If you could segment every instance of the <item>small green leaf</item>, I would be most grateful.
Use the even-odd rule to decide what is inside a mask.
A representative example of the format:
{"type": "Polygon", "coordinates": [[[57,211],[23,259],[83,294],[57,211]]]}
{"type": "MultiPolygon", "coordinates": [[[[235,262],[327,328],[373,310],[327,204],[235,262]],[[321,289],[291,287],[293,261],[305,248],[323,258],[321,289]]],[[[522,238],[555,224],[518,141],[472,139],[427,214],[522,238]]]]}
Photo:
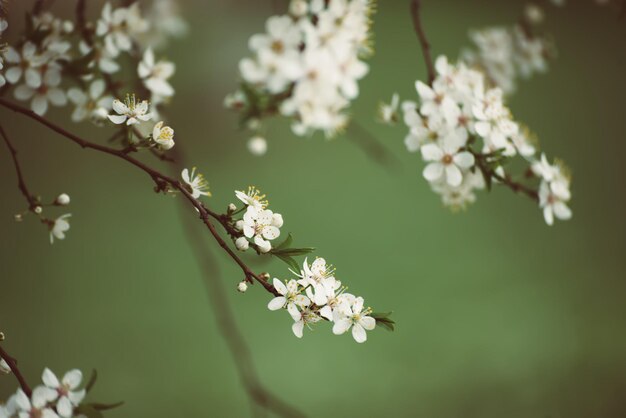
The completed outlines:
{"type": "Polygon", "coordinates": [[[274,247],[273,251],[280,250],[286,248],[288,248],[291,244],[293,240],[291,233],[289,233],[286,239],[281,243],[278,246],[274,247]]]}
{"type": "Polygon", "coordinates": [[[316,249],[312,247],[306,247],[302,248],[290,248],[275,250],[271,252],[276,255],[295,256],[299,256],[311,253],[316,249]]]}
{"type": "Polygon", "coordinates": [[[369,315],[374,318],[376,320],[376,324],[383,327],[385,329],[389,331],[395,331],[395,321],[389,318],[391,316],[392,312],[388,312],[384,313],[373,313],[369,315]]]}
{"type": "Polygon", "coordinates": [[[297,263],[295,259],[288,255],[278,254],[273,254],[288,265],[293,270],[297,272],[300,268],[299,264],[297,263]]]}

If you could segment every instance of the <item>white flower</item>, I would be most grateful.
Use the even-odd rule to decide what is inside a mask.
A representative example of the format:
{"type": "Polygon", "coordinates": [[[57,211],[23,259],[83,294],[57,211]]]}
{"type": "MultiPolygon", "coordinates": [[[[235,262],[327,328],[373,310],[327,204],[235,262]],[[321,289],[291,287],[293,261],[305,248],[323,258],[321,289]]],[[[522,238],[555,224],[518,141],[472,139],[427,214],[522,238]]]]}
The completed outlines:
{"type": "Polygon", "coordinates": [[[86,395],[86,389],[76,390],[82,381],[82,372],[77,369],[71,370],[65,374],[60,382],[55,374],[50,369],[46,368],[43,373],[42,379],[47,388],[55,390],[58,395],[58,400],[56,406],[56,410],[59,415],[64,418],[68,418],[72,417],[74,408],[80,404],[86,395]]]}
{"type": "Polygon", "coordinates": [[[207,196],[211,196],[208,183],[202,174],[196,172],[196,167],[193,167],[190,173],[187,168],[182,170],[181,175],[184,181],[188,186],[188,188],[193,198],[198,199],[201,195],[207,196]]]}
{"type": "Polygon", "coordinates": [[[37,53],[37,46],[28,40],[22,47],[21,53],[9,46],[4,53],[4,57],[8,68],[5,73],[6,80],[12,84],[16,84],[21,78],[23,74],[25,77],[26,85],[37,89],[41,84],[41,75],[39,68],[44,63],[44,59],[37,53]]]}
{"type": "Polygon", "coordinates": [[[440,84],[436,83],[433,88],[420,81],[416,81],[416,88],[421,100],[420,113],[424,116],[431,118],[442,118],[450,125],[455,126],[460,115],[460,110],[455,101],[451,98],[440,84]]]}
{"type": "Polygon", "coordinates": [[[69,205],[70,201],[70,198],[68,194],[64,193],[61,193],[55,200],[55,204],[61,206],[65,206],[69,205]]]}
{"type": "Polygon", "coordinates": [[[105,45],[111,55],[116,56],[122,51],[131,51],[133,40],[148,29],[148,23],[140,16],[139,3],[135,3],[127,8],[121,7],[113,10],[110,3],[106,3],[103,8],[100,20],[97,22],[96,35],[104,38],[105,45]]]}
{"type": "Polygon", "coordinates": [[[301,294],[299,289],[298,284],[295,280],[290,280],[286,285],[278,279],[274,277],[273,284],[275,289],[281,296],[276,297],[269,302],[268,309],[275,311],[286,307],[288,311],[294,320],[295,321],[299,321],[301,317],[298,307],[303,308],[309,306],[311,302],[307,296],[301,294]]]}
{"type": "MultiPolygon", "coordinates": [[[[569,220],[572,216],[572,212],[565,202],[570,199],[565,199],[563,195],[569,196],[569,190],[565,193],[555,193],[553,185],[545,181],[540,184],[539,195],[540,206],[543,210],[544,219],[548,225],[553,225],[555,217],[561,220],[569,220]]],[[[556,188],[565,187],[564,185],[557,185],[556,188]]]]}
{"type": "Polygon", "coordinates": [[[27,83],[17,87],[14,92],[14,96],[20,100],[31,100],[31,109],[39,115],[44,115],[47,111],[49,102],[56,106],[64,106],[67,102],[67,98],[65,92],[58,87],[61,82],[61,75],[59,70],[55,67],[49,67],[44,73],[40,80],[37,87],[32,86],[33,83],[27,79],[27,83]]]}
{"type": "Polygon", "coordinates": [[[155,62],[154,54],[151,48],[148,48],[144,53],[142,61],[138,64],[138,75],[142,80],[147,89],[157,96],[166,97],[170,97],[174,94],[174,90],[167,80],[175,73],[175,66],[172,62],[164,61],[155,62]]]}
{"type": "Polygon", "coordinates": [[[321,316],[309,308],[305,306],[297,315],[293,317],[295,322],[292,326],[292,330],[295,336],[299,338],[303,338],[303,332],[305,325],[313,324],[318,322],[322,320],[321,316]]]}
{"type": "Polygon", "coordinates": [[[351,303],[343,304],[340,309],[334,311],[335,318],[334,319],[333,334],[340,335],[348,331],[352,326],[352,334],[355,340],[359,343],[365,342],[367,338],[366,330],[370,331],[374,329],[376,325],[375,319],[369,316],[370,311],[369,309],[363,310],[364,301],[362,297],[358,297],[351,303]]]}
{"type": "Polygon", "coordinates": [[[381,103],[379,110],[379,116],[382,122],[389,124],[395,124],[399,118],[398,113],[399,103],[400,99],[398,94],[394,93],[391,100],[389,104],[385,103],[381,103]]]}
{"type": "Polygon", "coordinates": [[[106,86],[103,80],[99,79],[93,81],[90,85],[87,93],[78,88],[73,88],[69,89],[67,95],[69,99],[76,107],[72,115],[72,119],[75,123],[90,118],[96,122],[100,122],[106,118],[112,106],[113,98],[104,94],[106,86]]]}
{"type": "Polygon", "coordinates": [[[459,150],[464,145],[463,141],[458,134],[452,133],[441,141],[440,145],[432,143],[421,147],[421,152],[424,160],[430,162],[425,168],[422,175],[430,182],[435,182],[443,178],[448,185],[456,187],[460,185],[463,179],[463,170],[466,170],[473,166],[475,161],[474,156],[469,152],[459,150]]]}
{"type": "Polygon", "coordinates": [[[127,95],[124,104],[119,100],[114,100],[112,104],[113,110],[119,115],[108,115],[108,119],[115,124],[119,124],[126,123],[128,126],[141,123],[141,121],[147,121],[152,119],[152,115],[149,111],[149,103],[145,100],[138,103],[137,102],[135,95],[127,95]]]}
{"type": "Polygon", "coordinates": [[[59,418],[52,408],[47,407],[47,404],[57,399],[57,394],[55,391],[43,386],[38,386],[33,391],[31,400],[21,389],[17,392],[15,400],[19,417],[20,418],[59,418]]]}
{"type": "Polygon", "coordinates": [[[249,205],[243,217],[244,224],[243,229],[244,236],[248,238],[253,238],[255,243],[261,252],[265,253],[270,251],[272,247],[269,241],[277,238],[280,234],[279,226],[282,226],[282,217],[278,216],[275,217],[271,210],[259,209],[249,205]]]}
{"type": "Polygon", "coordinates": [[[317,257],[311,265],[308,264],[308,259],[305,259],[300,276],[302,279],[298,282],[304,287],[311,286],[314,292],[307,289],[307,293],[316,305],[321,306],[326,305],[330,297],[334,296],[334,292],[339,288],[340,284],[334,277],[334,270],[331,266],[327,265],[325,259],[317,257]]]}
{"type": "Polygon", "coordinates": [[[260,136],[256,136],[251,138],[248,142],[247,146],[249,151],[254,155],[259,156],[265,155],[267,151],[267,143],[266,139],[260,136]]]}
{"type": "Polygon", "coordinates": [[[244,203],[249,206],[253,206],[257,209],[263,209],[267,207],[268,203],[266,199],[266,195],[262,194],[256,187],[250,186],[247,192],[239,191],[235,191],[236,197],[244,203]]]}
{"type": "Polygon", "coordinates": [[[241,251],[246,251],[249,247],[249,241],[245,238],[247,237],[240,237],[235,240],[235,242],[236,248],[241,251]]]}
{"type": "Polygon", "coordinates": [[[175,145],[174,140],[174,131],[171,127],[167,126],[163,126],[164,122],[160,121],[154,126],[152,134],[152,139],[158,144],[161,149],[165,150],[169,150],[175,145]]]}
{"type": "Polygon", "coordinates": [[[101,45],[97,44],[90,46],[82,40],[79,44],[79,50],[83,56],[90,54],[93,56],[93,60],[89,65],[90,68],[97,66],[99,70],[106,74],[112,74],[120,70],[120,66],[116,61],[116,54],[112,54],[110,50],[101,45]]]}
{"type": "Polygon", "coordinates": [[[64,214],[55,220],[51,222],[50,229],[50,241],[51,245],[54,241],[54,238],[61,240],[65,239],[65,233],[70,229],[70,225],[67,219],[72,215],[70,214],[64,214]]]}

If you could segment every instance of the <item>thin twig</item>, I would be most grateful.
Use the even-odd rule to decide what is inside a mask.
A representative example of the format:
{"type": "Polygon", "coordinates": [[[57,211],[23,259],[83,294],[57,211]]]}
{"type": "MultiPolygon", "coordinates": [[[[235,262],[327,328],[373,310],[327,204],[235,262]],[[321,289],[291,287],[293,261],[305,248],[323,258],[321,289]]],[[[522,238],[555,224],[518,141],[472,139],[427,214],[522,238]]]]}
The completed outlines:
{"type": "Polygon", "coordinates": [[[426,65],[428,76],[428,84],[432,84],[435,79],[436,75],[435,69],[431,54],[429,41],[428,41],[422,26],[420,12],[421,4],[420,0],[412,0],[410,5],[414,28],[420,43],[424,60],[426,65]]]}
{"type": "Polygon", "coordinates": [[[523,193],[533,200],[539,203],[539,196],[537,191],[521,183],[519,183],[513,180],[507,175],[503,176],[499,174],[487,164],[485,155],[476,152],[469,148],[467,149],[474,157],[478,168],[480,169],[484,176],[490,176],[491,178],[496,180],[501,184],[506,186],[516,193],[523,193]]]}
{"type": "Polygon", "coordinates": [[[8,109],[26,116],[45,126],[72,141],[84,149],[90,149],[110,155],[126,161],[149,175],[155,183],[157,191],[166,191],[168,186],[182,193],[185,197],[197,211],[202,221],[218,243],[237,264],[242,270],[247,281],[251,283],[255,281],[261,284],[270,293],[277,295],[277,292],[270,283],[253,272],[234,252],[222,238],[209,219],[209,213],[206,208],[198,199],[194,198],[186,186],[179,181],[160,172],[150,167],[121,150],[105,146],[85,140],[33,112],[29,109],[0,98],[0,105],[8,109]]]}
{"type": "Polygon", "coordinates": [[[77,0],[76,9],[75,8],[76,21],[77,27],[80,32],[83,39],[90,47],[93,43],[92,34],[87,26],[86,15],[86,0],[77,0]]]}
{"type": "Polygon", "coordinates": [[[18,180],[18,188],[22,194],[23,194],[29,205],[29,210],[33,211],[39,204],[37,200],[34,195],[30,192],[25,182],[22,170],[18,158],[18,153],[16,149],[10,140],[5,131],[2,125],[0,125],[0,134],[4,140],[5,143],[10,152],[15,168],[16,173],[18,180]]]}
{"type": "Polygon", "coordinates": [[[23,376],[17,365],[17,361],[12,357],[0,346],[0,356],[8,365],[12,373],[18,381],[24,393],[30,398],[32,394],[32,391],[30,387],[23,376]]]}
{"type": "MultiPolygon", "coordinates": [[[[179,205],[181,221],[184,227],[186,236],[190,247],[194,252],[197,261],[203,272],[205,287],[220,331],[226,341],[238,372],[241,381],[252,402],[261,407],[284,417],[303,417],[303,414],[280,399],[264,387],[258,376],[251,352],[236,323],[233,310],[230,304],[220,276],[217,262],[214,258],[210,249],[206,247],[206,241],[191,221],[187,211],[183,211],[183,206],[179,205]]],[[[178,144],[175,153],[178,164],[183,165],[184,157],[178,144]]]]}

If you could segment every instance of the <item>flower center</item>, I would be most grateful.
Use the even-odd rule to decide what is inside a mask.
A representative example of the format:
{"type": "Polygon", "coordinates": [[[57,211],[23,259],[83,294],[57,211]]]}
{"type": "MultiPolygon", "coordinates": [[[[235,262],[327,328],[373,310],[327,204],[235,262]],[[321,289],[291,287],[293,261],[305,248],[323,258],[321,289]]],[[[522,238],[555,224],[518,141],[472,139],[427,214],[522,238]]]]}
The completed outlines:
{"type": "Polygon", "coordinates": [[[451,155],[447,154],[445,155],[444,155],[442,159],[442,163],[445,165],[448,165],[452,163],[453,161],[453,157],[451,155]]]}

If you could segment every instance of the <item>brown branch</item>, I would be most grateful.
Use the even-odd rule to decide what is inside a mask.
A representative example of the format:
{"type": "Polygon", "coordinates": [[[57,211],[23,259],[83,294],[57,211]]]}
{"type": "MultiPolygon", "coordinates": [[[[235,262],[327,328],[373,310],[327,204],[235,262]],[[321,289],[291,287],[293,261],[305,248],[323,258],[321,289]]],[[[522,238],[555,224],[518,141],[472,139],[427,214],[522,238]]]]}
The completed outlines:
{"type": "MultiPolygon", "coordinates": [[[[303,414],[280,399],[263,386],[258,375],[251,352],[234,318],[234,313],[223,285],[220,275],[217,262],[214,258],[210,248],[206,248],[206,241],[192,222],[182,205],[179,205],[179,214],[184,227],[188,243],[195,255],[198,264],[203,272],[204,278],[203,282],[206,288],[216,320],[218,327],[228,346],[241,381],[249,397],[254,404],[284,417],[303,417],[303,414]]],[[[179,165],[183,166],[184,157],[178,144],[174,152],[179,165]]]]}
{"type": "Polygon", "coordinates": [[[87,44],[88,46],[92,46],[93,44],[92,34],[87,25],[86,14],[86,0],[78,0],[77,2],[75,11],[77,28],[80,32],[83,39],[87,44]]]}
{"type": "Polygon", "coordinates": [[[12,374],[16,377],[24,393],[30,398],[32,394],[32,391],[30,387],[23,376],[17,365],[17,360],[12,357],[0,346],[0,356],[8,365],[11,370],[12,374]]]}
{"type": "MultiPolygon", "coordinates": [[[[485,177],[489,176],[493,179],[497,180],[501,184],[506,186],[516,193],[521,193],[526,195],[534,201],[539,202],[539,196],[537,191],[521,183],[512,180],[508,175],[502,176],[489,166],[486,160],[486,156],[476,152],[468,147],[467,150],[474,156],[477,166],[481,171],[485,177]]],[[[487,178],[484,180],[489,181],[487,178]]]]}
{"type": "Polygon", "coordinates": [[[37,206],[39,206],[39,203],[36,198],[29,190],[25,182],[20,164],[17,156],[18,154],[17,150],[9,139],[2,125],[0,123],[0,134],[4,140],[5,143],[10,152],[15,168],[16,173],[18,180],[18,188],[23,195],[27,201],[29,206],[29,210],[34,211],[37,206]]]}
{"type": "Polygon", "coordinates": [[[412,0],[410,6],[414,28],[421,46],[423,57],[426,65],[428,76],[428,84],[432,84],[435,79],[436,75],[435,69],[430,50],[430,44],[425,34],[421,21],[420,12],[421,4],[420,0],[412,0]]]}
{"type": "Polygon", "coordinates": [[[124,160],[149,175],[156,185],[156,191],[165,191],[169,187],[182,193],[189,202],[198,212],[200,217],[215,239],[218,243],[237,264],[242,270],[245,276],[246,280],[252,283],[256,281],[262,285],[268,292],[277,295],[276,291],[268,281],[255,274],[234,252],[221,237],[209,219],[210,216],[205,207],[198,199],[194,198],[186,186],[176,179],[168,176],[150,167],[129,155],[125,151],[90,142],[81,138],[33,112],[29,109],[0,98],[0,105],[8,109],[26,116],[45,126],[70,140],[84,149],[90,149],[104,153],[118,158],[124,160]]]}

